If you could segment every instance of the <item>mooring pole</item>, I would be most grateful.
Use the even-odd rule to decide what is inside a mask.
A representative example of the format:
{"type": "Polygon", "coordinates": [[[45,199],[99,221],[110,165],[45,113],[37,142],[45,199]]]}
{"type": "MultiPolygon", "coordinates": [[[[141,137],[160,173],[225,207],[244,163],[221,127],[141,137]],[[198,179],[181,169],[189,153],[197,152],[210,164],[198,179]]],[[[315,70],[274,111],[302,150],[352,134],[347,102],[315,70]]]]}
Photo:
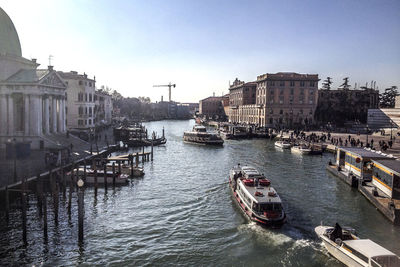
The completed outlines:
{"type": "Polygon", "coordinates": [[[107,161],[105,161],[104,166],[104,180],[105,194],[107,191],[108,186],[107,183],[107,161]]]}
{"type": "Polygon", "coordinates": [[[37,200],[38,209],[39,213],[39,217],[42,217],[42,213],[43,193],[43,187],[40,174],[38,174],[37,177],[36,182],[37,200]]]}
{"type": "Polygon", "coordinates": [[[153,161],[153,148],[154,144],[153,143],[153,139],[151,142],[151,161],[153,161]]]}
{"type": "Polygon", "coordinates": [[[131,175],[132,178],[134,176],[133,161],[133,156],[130,161],[131,175]]]}
{"type": "Polygon", "coordinates": [[[144,149],[144,145],[142,148],[142,163],[146,162],[145,161],[145,156],[144,149]]]}
{"type": "Polygon", "coordinates": [[[68,217],[70,221],[71,219],[71,213],[72,197],[72,193],[74,185],[73,186],[74,180],[74,171],[75,165],[73,162],[72,166],[70,180],[69,187],[68,204],[68,217]]]}
{"type": "Polygon", "coordinates": [[[116,181],[115,167],[115,162],[113,162],[112,167],[113,182],[113,187],[115,187],[115,181],[116,183],[115,179],[116,181]]]}
{"type": "Polygon", "coordinates": [[[62,167],[61,172],[62,185],[63,189],[63,201],[65,201],[66,197],[66,184],[65,171],[64,167],[62,167]]]}
{"type": "Polygon", "coordinates": [[[5,204],[6,216],[6,220],[8,224],[9,221],[9,197],[8,184],[5,188],[5,204]]]}
{"type": "Polygon", "coordinates": [[[84,187],[84,181],[80,179],[79,179],[77,183],[78,187],[78,240],[79,244],[83,243],[84,235],[83,231],[84,229],[84,190],[83,185],[84,187]]]}
{"type": "MultiPolygon", "coordinates": [[[[43,201],[43,225],[44,241],[47,242],[48,238],[48,231],[47,214],[47,198],[46,194],[44,194],[43,201]]],[[[41,183],[42,187],[42,192],[43,190],[43,183],[41,183]]]]}
{"type": "Polygon", "coordinates": [[[98,184],[98,180],[97,167],[96,160],[93,167],[94,171],[94,186],[95,188],[94,192],[96,198],[97,196],[98,184]]]}
{"type": "Polygon", "coordinates": [[[121,174],[122,173],[121,166],[121,161],[118,161],[118,173],[121,174]]]}
{"type": "Polygon", "coordinates": [[[22,218],[22,224],[23,238],[23,242],[26,247],[27,244],[27,230],[26,219],[27,221],[26,214],[26,204],[27,206],[26,199],[26,184],[25,177],[23,177],[22,180],[21,200],[22,208],[22,214],[21,212],[22,218]]]}
{"type": "Polygon", "coordinates": [[[135,158],[136,162],[136,168],[138,168],[139,162],[139,152],[136,152],[136,160],[135,158]]]}

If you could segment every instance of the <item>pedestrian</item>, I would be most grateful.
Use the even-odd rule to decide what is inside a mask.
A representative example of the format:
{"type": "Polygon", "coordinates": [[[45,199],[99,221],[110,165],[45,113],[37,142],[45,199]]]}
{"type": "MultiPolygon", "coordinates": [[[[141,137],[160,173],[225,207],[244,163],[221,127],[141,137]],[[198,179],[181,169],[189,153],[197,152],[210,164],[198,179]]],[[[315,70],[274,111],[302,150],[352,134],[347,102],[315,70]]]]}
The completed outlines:
{"type": "Polygon", "coordinates": [[[390,149],[391,149],[393,144],[392,140],[389,140],[388,143],[390,149]]]}

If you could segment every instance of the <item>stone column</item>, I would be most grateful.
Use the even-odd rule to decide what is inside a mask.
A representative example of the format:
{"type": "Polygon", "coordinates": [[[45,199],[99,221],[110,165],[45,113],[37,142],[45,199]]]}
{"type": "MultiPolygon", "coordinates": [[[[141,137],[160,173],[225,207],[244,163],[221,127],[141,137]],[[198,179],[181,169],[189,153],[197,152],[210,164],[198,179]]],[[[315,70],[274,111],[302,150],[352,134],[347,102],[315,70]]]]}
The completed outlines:
{"type": "Polygon", "coordinates": [[[66,109],[65,104],[66,104],[65,102],[65,98],[63,98],[62,101],[62,131],[65,132],[66,130],[66,111],[65,111],[66,109]]]}
{"type": "Polygon", "coordinates": [[[57,107],[56,103],[57,100],[55,96],[53,96],[52,99],[52,127],[51,125],[52,129],[52,132],[55,133],[57,132],[57,107]]]}
{"type": "Polygon", "coordinates": [[[47,96],[45,96],[44,103],[44,133],[45,135],[50,133],[50,125],[49,118],[50,120],[49,105],[49,97],[47,96]]]}
{"type": "Polygon", "coordinates": [[[29,136],[30,134],[30,99],[29,95],[25,94],[24,97],[24,134],[25,136],[29,136]]]}
{"type": "Polygon", "coordinates": [[[30,135],[37,135],[38,133],[38,128],[37,124],[38,120],[37,114],[38,116],[37,108],[38,110],[37,100],[36,102],[37,96],[35,95],[30,95],[30,111],[29,109],[30,115],[30,135]]]}
{"type": "Polygon", "coordinates": [[[8,130],[7,123],[7,100],[6,95],[0,95],[0,135],[7,135],[8,130]]]}
{"type": "Polygon", "coordinates": [[[60,97],[57,102],[58,102],[58,113],[57,120],[58,118],[57,128],[58,132],[63,132],[62,126],[63,122],[62,113],[62,100],[60,97]]]}
{"type": "Polygon", "coordinates": [[[8,124],[7,122],[8,128],[8,134],[9,136],[13,136],[14,134],[14,100],[12,95],[9,95],[7,96],[8,100],[8,124]]]}
{"type": "Polygon", "coordinates": [[[37,115],[38,119],[36,123],[37,125],[37,133],[40,137],[42,135],[43,131],[43,99],[41,95],[39,95],[36,100],[37,104],[37,115]]]}

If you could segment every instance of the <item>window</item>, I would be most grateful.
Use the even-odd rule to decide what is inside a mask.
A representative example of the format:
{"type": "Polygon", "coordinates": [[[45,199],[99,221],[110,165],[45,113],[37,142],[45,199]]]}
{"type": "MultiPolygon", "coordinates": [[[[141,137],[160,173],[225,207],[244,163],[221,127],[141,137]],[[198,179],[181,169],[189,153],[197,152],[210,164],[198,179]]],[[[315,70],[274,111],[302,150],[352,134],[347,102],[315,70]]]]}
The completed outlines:
{"type": "Polygon", "coordinates": [[[273,109],[270,109],[270,114],[273,114],[273,109]]]}
{"type": "Polygon", "coordinates": [[[280,81],[280,86],[285,86],[285,82],[284,81],[280,81]]]}
{"type": "Polygon", "coordinates": [[[300,108],[299,114],[303,114],[303,110],[301,109],[300,108]]]}
{"type": "Polygon", "coordinates": [[[281,114],[283,114],[283,110],[281,108],[280,113],[281,114]]]}
{"type": "Polygon", "coordinates": [[[78,125],[81,126],[83,125],[83,121],[82,120],[78,120],[78,125]]]}
{"type": "Polygon", "coordinates": [[[89,83],[89,87],[92,87],[92,83],[90,81],[89,83]]]}
{"type": "Polygon", "coordinates": [[[83,85],[83,82],[81,81],[79,81],[79,85],[83,85]]]}
{"type": "Polygon", "coordinates": [[[290,86],[293,87],[295,86],[295,81],[290,81],[290,86]]]}
{"type": "Polygon", "coordinates": [[[310,81],[310,87],[315,87],[315,82],[314,81],[310,81]]]}
{"type": "Polygon", "coordinates": [[[273,86],[275,86],[275,81],[270,81],[270,85],[273,86]]]}
{"type": "Polygon", "coordinates": [[[290,94],[293,95],[294,95],[294,89],[292,87],[290,90],[290,94]]]}
{"type": "Polygon", "coordinates": [[[282,104],[284,103],[284,96],[282,95],[280,96],[279,97],[279,103],[282,104]]]}
{"type": "Polygon", "coordinates": [[[89,125],[91,125],[91,119],[89,119],[89,125]]]}
{"type": "Polygon", "coordinates": [[[314,90],[312,89],[310,89],[309,92],[310,95],[313,95],[314,94],[314,90]]]}
{"type": "Polygon", "coordinates": [[[92,102],[92,94],[89,94],[89,102],[92,102]]]}
{"type": "Polygon", "coordinates": [[[86,103],[88,99],[88,95],[86,94],[85,94],[85,101],[86,103]]]}
{"type": "Polygon", "coordinates": [[[300,81],[300,86],[303,87],[305,86],[305,82],[304,81],[300,81]]]}
{"type": "Polygon", "coordinates": [[[82,115],[83,113],[83,107],[79,107],[78,110],[79,115],[82,115]]]}
{"type": "Polygon", "coordinates": [[[283,95],[284,94],[284,90],[282,88],[280,91],[280,95],[283,95]]]}
{"type": "Polygon", "coordinates": [[[89,114],[92,115],[92,107],[89,107],[89,114]]]}

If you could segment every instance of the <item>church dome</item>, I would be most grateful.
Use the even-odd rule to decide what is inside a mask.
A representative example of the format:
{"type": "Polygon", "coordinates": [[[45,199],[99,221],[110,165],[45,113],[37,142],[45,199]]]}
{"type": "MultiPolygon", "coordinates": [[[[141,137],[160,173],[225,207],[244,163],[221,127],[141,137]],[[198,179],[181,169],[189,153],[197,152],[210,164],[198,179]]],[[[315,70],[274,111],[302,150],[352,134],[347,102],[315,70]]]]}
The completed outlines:
{"type": "Polygon", "coordinates": [[[0,6],[0,55],[5,54],[17,56],[22,57],[20,41],[16,30],[12,21],[0,6]]]}

